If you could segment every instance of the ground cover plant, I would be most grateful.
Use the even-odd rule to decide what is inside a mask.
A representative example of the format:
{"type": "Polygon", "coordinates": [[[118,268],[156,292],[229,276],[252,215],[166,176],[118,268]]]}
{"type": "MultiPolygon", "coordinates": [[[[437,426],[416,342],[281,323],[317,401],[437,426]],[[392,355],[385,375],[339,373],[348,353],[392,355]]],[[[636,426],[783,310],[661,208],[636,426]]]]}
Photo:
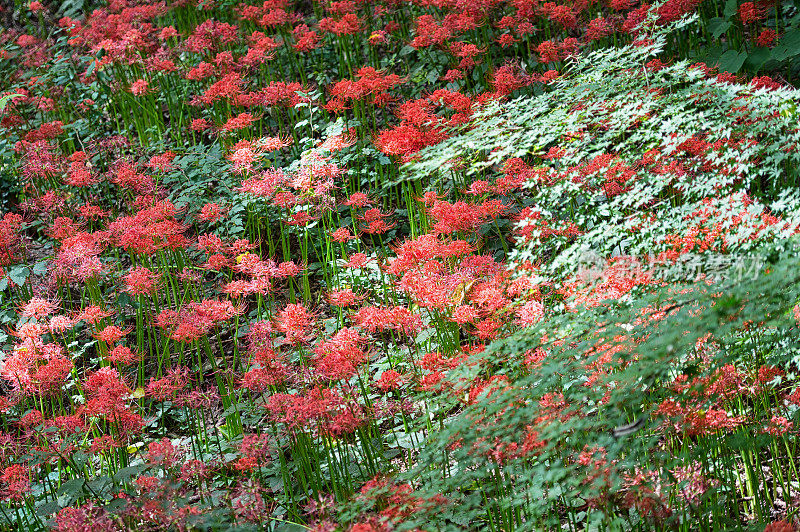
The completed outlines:
{"type": "Polygon", "coordinates": [[[627,0],[197,1],[21,2],[0,6],[0,415],[0,530],[748,530],[793,531],[800,523],[800,482],[797,457],[800,402],[799,118],[800,8],[794,1],[627,0]]]}

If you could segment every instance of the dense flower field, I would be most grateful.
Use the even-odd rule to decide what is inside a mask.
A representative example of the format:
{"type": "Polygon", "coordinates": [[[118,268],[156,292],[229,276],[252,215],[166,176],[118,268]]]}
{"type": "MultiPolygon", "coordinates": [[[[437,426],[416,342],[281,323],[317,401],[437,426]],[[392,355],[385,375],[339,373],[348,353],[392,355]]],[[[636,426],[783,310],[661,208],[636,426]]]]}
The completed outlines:
{"type": "Polygon", "coordinates": [[[17,1],[0,9],[0,529],[77,531],[160,530],[765,530],[787,532],[800,529],[800,337],[800,187],[800,94],[791,85],[800,75],[800,5],[791,0],[556,0],[342,0],[17,1]]]}

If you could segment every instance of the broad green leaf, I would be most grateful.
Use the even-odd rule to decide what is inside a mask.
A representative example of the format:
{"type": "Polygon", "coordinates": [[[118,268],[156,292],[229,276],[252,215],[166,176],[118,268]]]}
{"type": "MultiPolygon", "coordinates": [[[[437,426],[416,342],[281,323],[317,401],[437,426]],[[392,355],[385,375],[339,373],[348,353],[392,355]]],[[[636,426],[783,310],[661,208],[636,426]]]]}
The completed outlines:
{"type": "Polygon", "coordinates": [[[782,61],[800,54],[800,29],[795,29],[788,32],[780,38],[777,45],[772,49],[771,58],[777,61],[782,61]]]}
{"type": "Polygon", "coordinates": [[[709,20],[707,26],[709,32],[713,37],[718,38],[723,34],[727,32],[730,27],[733,26],[731,22],[726,20],[721,17],[716,17],[709,20]]]}
{"type": "Polygon", "coordinates": [[[727,50],[720,58],[718,64],[720,71],[733,73],[737,73],[741,68],[747,58],[747,53],[734,50],[727,50]]]}

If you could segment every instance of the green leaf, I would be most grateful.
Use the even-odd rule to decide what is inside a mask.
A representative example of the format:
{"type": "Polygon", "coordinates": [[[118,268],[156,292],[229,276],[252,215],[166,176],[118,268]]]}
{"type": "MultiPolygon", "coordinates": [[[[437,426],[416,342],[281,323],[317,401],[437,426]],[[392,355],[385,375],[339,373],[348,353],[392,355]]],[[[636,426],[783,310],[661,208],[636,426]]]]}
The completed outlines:
{"type": "Polygon", "coordinates": [[[714,38],[719,38],[722,34],[726,33],[731,26],[733,26],[731,22],[726,20],[721,17],[716,17],[709,20],[707,26],[708,30],[714,38]]]}
{"type": "Polygon", "coordinates": [[[777,61],[782,61],[786,59],[800,54],[800,29],[795,29],[790,31],[789,31],[781,38],[776,46],[772,49],[771,58],[777,61]]]}
{"type": "Polygon", "coordinates": [[[753,71],[757,71],[761,69],[764,65],[770,58],[770,50],[766,48],[755,48],[748,56],[746,62],[748,68],[753,71]]]}
{"type": "Polygon", "coordinates": [[[145,467],[144,465],[134,465],[120,469],[112,478],[117,482],[121,482],[123,483],[128,481],[132,478],[140,475],[144,471],[145,467]]]}
{"type": "Polygon", "coordinates": [[[720,71],[733,73],[737,73],[741,68],[747,58],[747,54],[744,52],[739,52],[735,50],[727,50],[719,59],[718,64],[720,71]]]}
{"type": "Polygon", "coordinates": [[[16,266],[8,271],[8,276],[12,282],[19,286],[23,285],[27,279],[30,273],[30,269],[26,266],[16,266]]]}
{"type": "Polygon", "coordinates": [[[33,273],[36,275],[45,275],[48,270],[48,261],[44,260],[36,263],[33,268],[33,273]]]}
{"type": "Polygon", "coordinates": [[[724,18],[729,18],[733,16],[737,13],[738,9],[738,0],[727,0],[723,12],[724,18]]]}
{"type": "Polygon", "coordinates": [[[81,478],[74,478],[64,483],[58,491],[58,495],[57,499],[58,503],[62,508],[70,505],[83,495],[83,490],[85,483],[85,479],[81,478]]]}
{"type": "Polygon", "coordinates": [[[0,112],[2,112],[10,101],[17,97],[23,96],[20,94],[9,94],[2,97],[0,97],[0,112]]]}
{"type": "Polygon", "coordinates": [[[431,69],[426,76],[426,80],[427,79],[429,83],[435,83],[439,78],[439,74],[437,70],[435,69],[431,69]]]}
{"type": "Polygon", "coordinates": [[[41,516],[47,516],[59,511],[61,508],[56,500],[51,500],[37,506],[36,513],[41,516]]]}

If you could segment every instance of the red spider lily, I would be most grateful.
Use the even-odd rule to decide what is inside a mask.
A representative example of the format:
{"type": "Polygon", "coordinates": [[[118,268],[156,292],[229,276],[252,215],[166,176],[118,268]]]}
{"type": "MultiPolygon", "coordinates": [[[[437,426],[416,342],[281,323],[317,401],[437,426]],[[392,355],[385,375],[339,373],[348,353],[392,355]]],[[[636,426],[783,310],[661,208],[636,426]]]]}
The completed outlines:
{"type": "Polygon", "coordinates": [[[342,290],[332,291],[328,293],[328,300],[330,305],[338,307],[342,307],[355,306],[365,299],[366,296],[357,294],[350,289],[344,289],[342,290]]]}
{"type": "Polygon", "coordinates": [[[146,166],[154,171],[167,172],[176,169],[173,163],[173,161],[177,155],[169,150],[159,155],[152,156],[146,166]]]}
{"type": "Polygon", "coordinates": [[[243,436],[242,441],[239,446],[239,451],[242,455],[237,461],[234,467],[238,470],[243,471],[248,471],[256,468],[266,463],[270,460],[273,450],[274,443],[269,435],[265,434],[248,434],[243,436]]]}
{"type": "Polygon", "coordinates": [[[207,203],[203,205],[198,216],[199,220],[209,223],[213,223],[221,219],[224,214],[224,210],[216,203],[207,203]]]}
{"type": "Polygon", "coordinates": [[[22,394],[43,396],[59,392],[73,368],[73,362],[65,355],[61,346],[51,343],[45,343],[38,338],[27,338],[22,342],[15,345],[13,353],[7,358],[3,367],[0,371],[0,376],[7,381],[9,385],[22,394]]]}
{"type": "Polygon", "coordinates": [[[363,425],[365,421],[365,415],[362,407],[353,401],[342,398],[334,389],[316,387],[304,394],[275,394],[271,396],[266,406],[272,417],[276,422],[283,423],[292,430],[303,429],[326,433],[336,437],[351,433],[363,425]]]}
{"type": "Polygon", "coordinates": [[[248,128],[251,124],[260,118],[255,117],[249,113],[240,113],[239,115],[230,118],[221,128],[223,131],[230,132],[248,128]]]}
{"type": "Polygon", "coordinates": [[[331,239],[336,242],[343,243],[358,238],[352,234],[347,227],[342,227],[330,233],[331,239]]]}
{"type": "Polygon", "coordinates": [[[160,278],[159,274],[143,266],[139,266],[131,270],[124,276],[123,281],[125,286],[123,291],[132,295],[145,295],[152,294],[157,290],[160,278]]]}
{"type": "Polygon", "coordinates": [[[358,217],[361,221],[367,224],[367,225],[361,229],[366,233],[371,234],[379,234],[384,232],[394,226],[386,223],[385,219],[389,217],[391,213],[383,213],[377,208],[372,208],[365,211],[362,215],[358,217]]]}
{"type": "Polygon", "coordinates": [[[759,20],[765,15],[763,10],[753,2],[744,2],[738,6],[738,14],[742,24],[750,24],[759,20]]]}
{"type": "Polygon", "coordinates": [[[304,24],[301,24],[293,29],[292,34],[296,42],[291,46],[298,51],[307,53],[321,46],[321,38],[318,33],[311,31],[308,26],[304,24]]]}
{"type": "Polygon", "coordinates": [[[315,315],[307,310],[302,304],[289,304],[279,312],[275,321],[277,329],[285,334],[287,342],[291,344],[299,344],[307,342],[310,337],[310,331],[314,322],[315,315]]]}
{"type": "Polygon", "coordinates": [[[30,318],[41,319],[53,313],[56,309],[56,305],[44,299],[36,297],[32,297],[26,304],[22,306],[20,312],[21,316],[30,318]]]}
{"type": "Polygon", "coordinates": [[[165,468],[170,468],[175,467],[181,463],[185,453],[182,449],[178,448],[167,438],[163,438],[159,441],[153,441],[148,444],[147,462],[165,468]]]}
{"type": "Polygon", "coordinates": [[[384,74],[371,67],[363,67],[356,72],[357,81],[343,80],[335,84],[330,90],[332,100],[325,107],[332,111],[336,106],[342,106],[344,102],[365,100],[369,103],[375,103],[377,98],[388,90],[402,83],[404,80],[395,74],[384,74]]]}
{"type": "Polygon", "coordinates": [[[141,96],[146,94],[151,91],[148,82],[143,79],[139,79],[131,84],[129,89],[131,93],[135,96],[141,96]]]}
{"type": "Polygon", "coordinates": [[[337,19],[331,18],[324,18],[319,21],[319,27],[320,31],[327,32],[338,36],[352,34],[359,32],[363,23],[355,13],[347,13],[337,19]]]}
{"type": "Polygon", "coordinates": [[[131,410],[126,403],[130,400],[130,389],[119,376],[118,372],[114,369],[106,367],[91,374],[84,383],[83,387],[87,400],[86,404],[79,408],[77,412],[88,420],[92,418],[101,418],[114,425],[118,436],[125,437],[140,431],[144,423],[140,415],[131,410]]]}
{"type": "Polygon", "coordinates": [[[159,379],[151,378],[146,388],[147,395],[158,401],[168,400],[184,389],[191,381],[188,368],[184,367],[176,367],[168,372],[167,375],[159,379]]]}
{"type": "Polygon", "coordinates": [[[13,263],[16,259],[16,253],[19,248],[19,232],[23,226],[23,217],[17,214],[6,213],[0,221],[0,266],[5,266],[13,263]]]}
{"type": "Polygon", "coordinates": [[[343,204],[351,207],[358,208],[362,208],[374,203],[365,193],[356,192],[351,194],[347,200],[343,204]]]}
{"type": "Polygon", "coordinates": [[[355,144],[356,140],[355,136],[349,133],[344,133],[342,134],[329,137],[324,141],[317,145],[317,149],[331,153],[339,151],[355,144]]]}
{"type": "Polygon", "coordinates": [[[100,323],[100,321],[112,315],[113,313],[95,305],[90,305],[82,309],[75,317],[75,321],[83,321],[92,325],[96,325],[100,323]]]}
{"type": "Polygon", "coordinates": [[[249,390],[256,393],[263,393],[268,387],[280,385],[285,382],[289,375],[289,370],[282,357],[269,349],[261,349],[254,356],[254,361],[256,365],[242,375],[239,385],[241,388],[249,390]]]}
{"type": "Polygon", "coordinates": [[[108,226],[115,243],[128,251],[145,255],[150,255],[162,249],[180,249],[187,246],[188,241],[183,234],[187,228],[175,219],[177,211],[174,205],[167,201],[159,201],[148,207],[143,208],[131,216],[123,216],[112,222],[108,226]]]}
{"type": "Polygon", "coordinates": [[[143,357],[141,353],[136,352],[125,346],[118,345],[111,350],[106,357],[108,361],[116,364],[129,365],[137,363],[141,361],[143,357]]]}
{"type": "Polygon", "coordinates": [[[72,328],[75,324],[75,320],[67,316],[62,315],[52,316],[48,326],[52,334],[53,333],[62,333],[72,328]]]}
{"type": "Polygon", "coordinates": [[[2,484],[2,495],[3,499],[17,502],[23,501],[27,493],[31,492],[30,478],[28,469],[21,464],[13,464],[4,468],[2,475],[0,475],[0,481],[2,484]]]}
{"type": "Polygon", "coordinates": [[[387,370],[381,373],[380,379],[377,379],[375,385],[379,389],[385,394],[389,391],[396,390],[402,385],[402,375],[396,371],[392,370],[387,370]]]}
{"type": "Polygon", "coordinates": [[[123,330],[114,325],[109,325],[93,334],[95,338],[108,344],[112,344],[116,343],[134,329],[130,328],[123,330]]]}
{"type": "Polygon", "coordinates": [[[350,317],[353,323],[371,333],[382,331],[391,330],[403,333],[409,335],[413,335],[422,330],[423,325],[420,316],[414,313],[407,308],[402,306],[386,307],[365,306],[360,309],[350,317]]]}
{"type": "Polygon", "coordinates": [[[769,48],[773,47],[778,36],[774,30],[769,28],[764,28],[759,34],[756,39],[756,45],[760,47],[765,47],[769,48]]]}

